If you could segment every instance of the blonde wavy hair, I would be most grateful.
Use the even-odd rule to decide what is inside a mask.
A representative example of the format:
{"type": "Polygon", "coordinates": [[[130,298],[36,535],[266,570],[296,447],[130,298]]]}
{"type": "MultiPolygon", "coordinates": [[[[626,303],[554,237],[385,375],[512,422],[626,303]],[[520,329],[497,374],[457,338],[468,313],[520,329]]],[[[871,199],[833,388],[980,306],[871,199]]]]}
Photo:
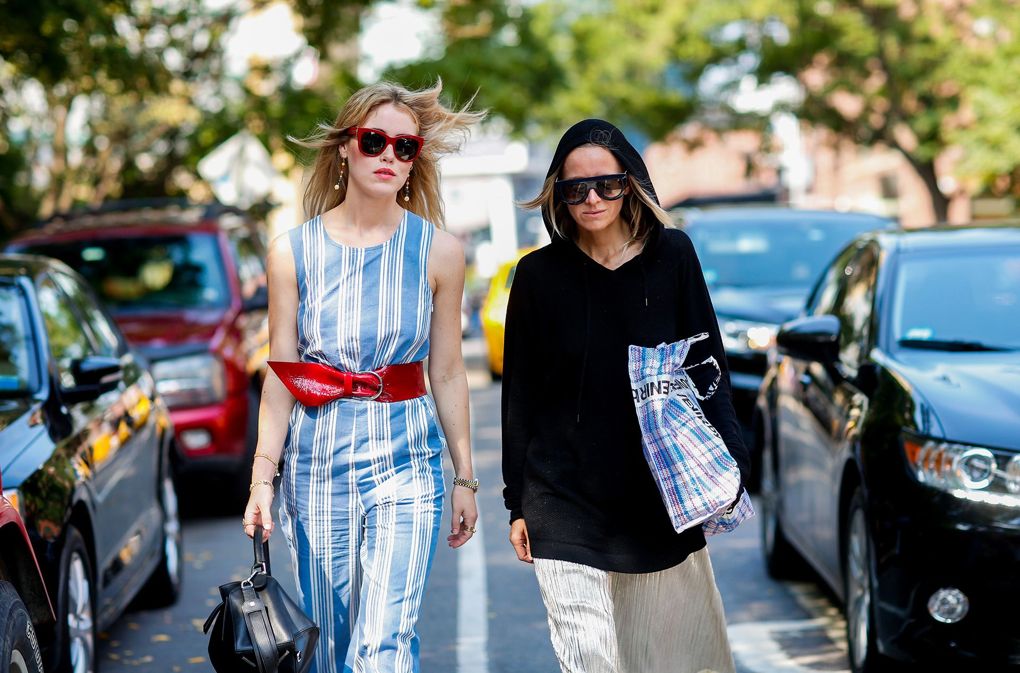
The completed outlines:
{"type": "MultiPolygon", "coordinates": [[[[631,234],[627,244],[644,241],[656,221],[667,227],[674,227],[672,219],[635,177],[628,173],[628,192],[625,196],[621,215],[631,234]]],[[[564,202],[556,200],[555,183],[560,176],[562,165],[544,181],[541,192],[532,200],[518,203],[520,207],[527,209],[541,208],[543,215],[547,217],[556,235],[575,241],[577,234],[577,226],[564,202]]],[[[591,146],[609,148],[599,143],[586,143],[578,147],[591,146]]]]}
{"type": "Polygon", "coordinates": [[[409,202],[403,202],[403,189],[395,197],[397,205],[418,214],[439,227],[444,227],[445,217],[440,191],[439,157],[458,150],[466,139],[470,126],[481,121],[487,112],[470,110],[474,97],[458,110],[447,108],[440,100],[443,80],[438,79],[433,87],[411,90],[392,82],[383,81],[360,89],[348,99],[332,124],[320,123],[315,133],[304,139],[288,137],[290,141],[302,147],[318,150],[303,198],[303,206],[308,217],[314,217],[342,203],[346,199],[347,175],[341,180],[339,190],[333,189],[340,176],[339,146],[350,138],[341,134],[348,127],[361,125],[374,109],[385,104],[391,104],[408,112],[417,124],[418,132],[425,140],[421,153],[414,161],[409,202]]]}

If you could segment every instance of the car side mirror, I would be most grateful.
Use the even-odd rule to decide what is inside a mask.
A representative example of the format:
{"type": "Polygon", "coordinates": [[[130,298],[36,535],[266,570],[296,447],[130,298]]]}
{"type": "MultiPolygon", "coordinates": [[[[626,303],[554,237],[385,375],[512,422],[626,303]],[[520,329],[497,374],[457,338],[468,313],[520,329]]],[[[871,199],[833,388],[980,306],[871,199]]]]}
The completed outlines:
{"type": "Polygon", "coordinates": [[[798,359],[817,362],[827,365],[834,363],[838,359],[839,349],[840,323],[837,317],[830,315],[804,317],[785,323],[778,332],[776,340],[779,351],[798,359]]]}
{"type": "Polygon", "coordinates": [[[119,358],[107,356],[90,356],[72,361],[71,369],[75,382],[75,386],[62,390],[62,395],[66,402],[75,403],[94,400],[104,393],[117,388],[123,378],[123,371],[119,358]]]}
{"type": "Polygon", "coordinates": [[[261,310],[268,310],[268,289],[266,285],[260,285],[250,298],[243,300],[242,305],[242,311],[247,312],[261,310]]]}

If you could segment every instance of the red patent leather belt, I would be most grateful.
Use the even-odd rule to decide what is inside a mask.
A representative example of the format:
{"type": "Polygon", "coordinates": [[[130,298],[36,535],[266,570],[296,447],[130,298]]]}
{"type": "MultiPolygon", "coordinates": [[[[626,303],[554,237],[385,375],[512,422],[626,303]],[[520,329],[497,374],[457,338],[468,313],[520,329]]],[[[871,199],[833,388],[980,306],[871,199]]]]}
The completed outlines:
{"type": "Polygon", "coordinates": [[[386,366],[374,371],[358,372],[346,372],[320,363],[269,361],[269,365],[296,399],[306,406],[318,406],[340,398],[358,398],[388,403],[413,399],[426,394],[423,363],[419,362],[386,366]]]}

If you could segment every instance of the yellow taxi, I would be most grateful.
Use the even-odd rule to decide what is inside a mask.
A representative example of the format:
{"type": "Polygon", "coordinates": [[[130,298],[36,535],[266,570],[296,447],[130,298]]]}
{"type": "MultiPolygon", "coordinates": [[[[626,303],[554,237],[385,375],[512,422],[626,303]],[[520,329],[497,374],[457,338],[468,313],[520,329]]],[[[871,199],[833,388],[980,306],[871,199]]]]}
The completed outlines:
{"type": "Polygon", "coordinates": [[[481,318],[482,328],[487,348],[489,370],[493,380],[500,380],[503,370],[503,344],[507,303],[518,260],[536,248],[527,248],[519,251],[514,259],[501,264],[490,282],[489,288],[481,309],[481,318]]]}

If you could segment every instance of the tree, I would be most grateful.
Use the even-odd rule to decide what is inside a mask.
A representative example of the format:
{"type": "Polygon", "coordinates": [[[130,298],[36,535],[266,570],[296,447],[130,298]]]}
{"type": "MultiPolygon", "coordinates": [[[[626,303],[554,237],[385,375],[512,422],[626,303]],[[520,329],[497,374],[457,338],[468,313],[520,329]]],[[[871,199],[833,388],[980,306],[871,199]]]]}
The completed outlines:
{"type": "MultiPolygon", "coordinates": [[[[744,37],[745,46],[761,54],[756,74],[761,82],[778,73],[795,74],[805,88],[805,99],[798,112],[801,118],[865,145],[883,144],[900,151],[927,187],[937,221],[946,220],[949,200],[935,161],[956,142],[982,140],[987,148],[992,135],[1011,125],[1013,136],[1020,120],[1014,103],[1008,120],[978,117],[1002,106],[1017,71],[1016,46],[1018,22],[1015,4],[1006,0],[820,0],[776,1],[747,0],[738,7],[743,17],[762,21],[778,18],[788,29],[780,34],[753,30],[744,37]],[[1000,35],[989,38],[981,27],[986,15],[1000,35]],[[1012,49],[1012,59],[1003,58],[1006,47],[1012,49]]],[[[1016,160],[1008,167],[973,154],[961,167],[975,175],[978,181],[989,181],[993,172],[1015,170],[1016,160]]]]}
{"type": "Polygon", "coordinates": [[[610,0],[596,3],[550,0],[534,3],[508,3],[491,0],[449,0],[443,3],[422,3],[434,7],[442,16],[439,41],[422,61],[392,69],[386,74],[401,81],[418,84],[439,76],[464,99],[477,92],[477,103],[508,122],[514,133],[535,137],[559,133],[575,121],[588,116],[600,116],[658,139],[664,136],[698,111],[695,85],[703,70],[721,57],[727,47],[712,40],[714,3],[699,3],[692,0],[642,0],[610,0]]]}
{"type": "MultiPolygon", "coordinates": [[[[235,10],[210,10],[204,0],[56,0],[41,3],[28,0],[0,0],[0,131],[0,226],[10,233],[41,215],[126,194],[133,196],[179,194],[195,181],[195,166],[204,153],[243,127],[256,132],[271,149],[281,149],[287,134],[302,134],[334,109],[337,94],[358,85],[353,75],[354,50],[344,48],[358,33],[360,18],[372,0],[352,0],[339,4],[316,0],[292,0],[303,36],[328,61],[317,87],[309,89],[293,81],[289,70],[300,54],[270,62],[251,62],[247,75],[239,77],[227,72],[223,39],[239,17],[235,10]]],[[[271,3],[257,0],[253,4],[256,11],[271,3]]]]}

